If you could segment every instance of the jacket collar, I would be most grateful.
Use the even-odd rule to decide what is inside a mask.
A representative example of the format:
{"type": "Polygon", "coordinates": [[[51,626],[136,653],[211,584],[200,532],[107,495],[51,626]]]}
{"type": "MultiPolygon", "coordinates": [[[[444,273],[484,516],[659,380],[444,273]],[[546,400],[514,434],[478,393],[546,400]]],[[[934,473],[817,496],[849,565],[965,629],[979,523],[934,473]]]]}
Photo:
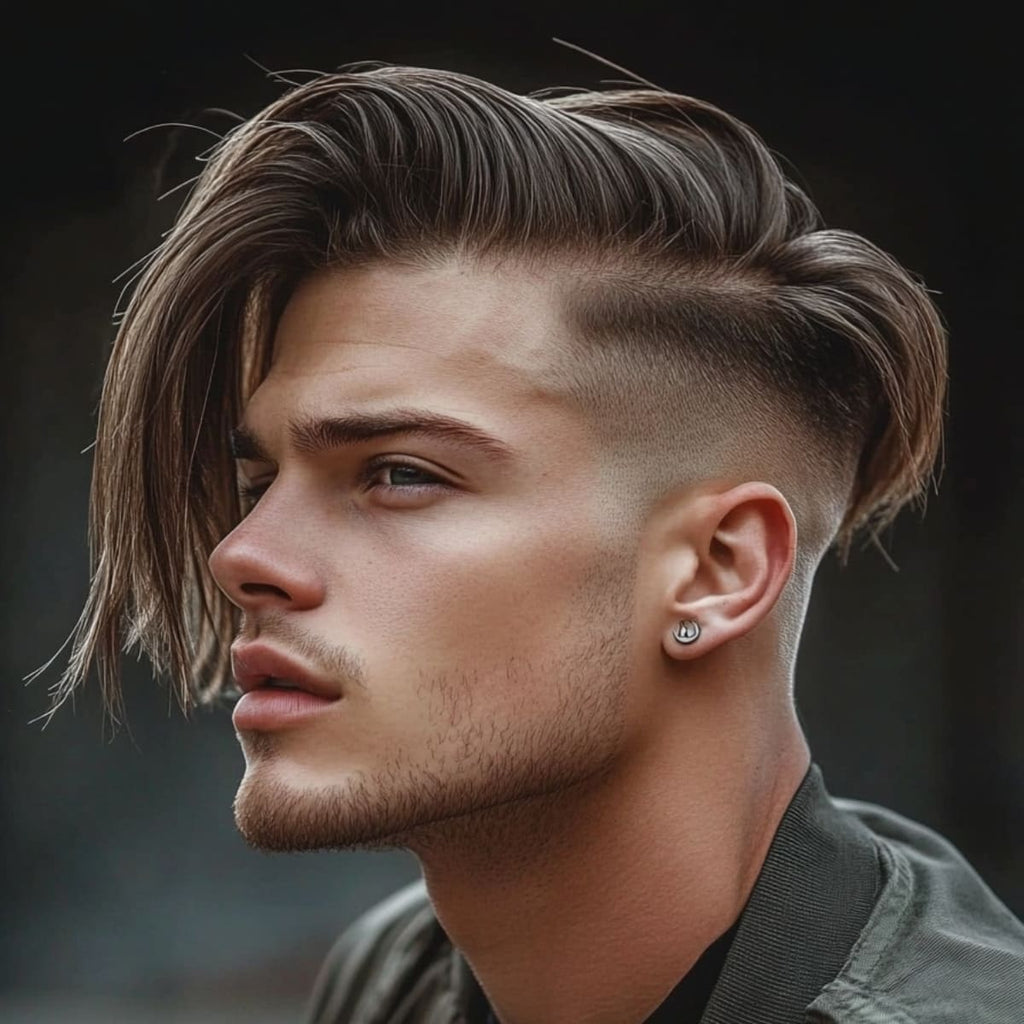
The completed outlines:
{"type": "Polygon", "coordinates": [[[732,946],[700,1024],[792,1024],[803,1020],[807,1006],[840,971],[874,907],[881,880],[881,866],[872,834],[857,819],[837,808],[826,790],[819,766],[812,764],[783,816],[742,916],[732,946]]]}

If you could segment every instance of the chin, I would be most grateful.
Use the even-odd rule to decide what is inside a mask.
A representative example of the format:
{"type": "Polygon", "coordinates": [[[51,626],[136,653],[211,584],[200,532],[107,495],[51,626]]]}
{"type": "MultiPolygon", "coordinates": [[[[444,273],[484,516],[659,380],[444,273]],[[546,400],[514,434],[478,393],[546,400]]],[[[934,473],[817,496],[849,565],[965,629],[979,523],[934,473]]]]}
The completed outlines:
{"type": "Polygon", "coordinates": [[[425,791],[422,785],[404,789],[395,786],[395,775],[387,773],[390,784],[385,797],[380,778],[371,786],[364,771],[351,771],[326,783],[311,771],[291,772],[284,770],[279,759],[248,758],[248,765],[234,802],[235,823],[247,844],[264,851],[293,852],[317,850],[379,850],[407,848],[421,829],[440,818],[437,795],[425,791]]]}
{"type": "Polygon", "coordinates": [[[558,821],[564,817],[564,803],[580,785],[599,785],[601,771],[580,777],[578,772],[563,778],[506,779],[503,787],[484,777],[449,779],[446,786],[435,773],[413,773],[393,765],[371,776],[357,771],[328,783],[307,784],[280,771],[280,766],[269,759],[249,766],[234,803],[236,825],[249,846],[265,851],[296,852],[319,850],[407,850],[422,859],[457,850],[485,850],[490,843],[502,847],[528,836],[533,847],[541,834],[556,834],[558,821]]]}
{"type": "Polygon", "coordinates": [[[251,755],[247,747],[247,768],[234,801],[234,815],[236,826],[248,844],[260,850],[290,852],[324,849],[354,849],[369,841],[376,830],[357,776],[330,784],[295,778],[293,773],[283,771],[279,760],[251,755]]]}

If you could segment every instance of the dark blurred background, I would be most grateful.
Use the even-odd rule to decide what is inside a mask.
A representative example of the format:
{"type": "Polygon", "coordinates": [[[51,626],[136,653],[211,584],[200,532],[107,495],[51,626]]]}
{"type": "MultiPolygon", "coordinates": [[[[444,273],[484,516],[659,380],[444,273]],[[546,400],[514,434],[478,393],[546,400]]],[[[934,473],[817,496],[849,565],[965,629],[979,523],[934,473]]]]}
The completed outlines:
{"type": "Polygon", "coordinates": [[[536,3],[527,7],[267,4],[228,4],[25,6],[4,31],[2,342],[3,463],[0,736],[0,922],[0,1019],[7,1021],[297,1021],[321,955],[352,916],[416,873],[406,854],[269,856],[250,851],[234,831],[229,809],[243,763],[227,714],[200,712],[187,722],[142,665],[129,666],[129,731],[105,736],[96,688],[87,689],[44,730],[37,721],[56,671],[28,688],[20,679],[58,649],[76,619],[87,585],[86,512],[94,413],[121,272],[155,245],[182,198],[156,196],[199,170],[193,158],[213,140],[198,131],[165,127],[124,138],[157,123],[188,122],[223,132],[233,123],[224,110],[250,115],[281,91],[259,68],[328,70],[359,58],[431,65],[477,74],[520,92],[553,84],[594,88],[625,76],[551,40],[567,39],[668,88],[708,98],[748,121],[789,160],[831,224],[857,230],[889,250],[934,288],[951,330],[951,396],[945,472],[924,518],[906,512],[885,542],[896,572],[874,548],[856,552],[845,569],[833,558],[821,569],[799,670],[798,699],[813,749],[833,792],[881,802],[950,835],[1009,906],[1024,915],[1024,501],[1018,281],[1021,96],[1014,30],[984,6],[842,5],[536,3]]]}

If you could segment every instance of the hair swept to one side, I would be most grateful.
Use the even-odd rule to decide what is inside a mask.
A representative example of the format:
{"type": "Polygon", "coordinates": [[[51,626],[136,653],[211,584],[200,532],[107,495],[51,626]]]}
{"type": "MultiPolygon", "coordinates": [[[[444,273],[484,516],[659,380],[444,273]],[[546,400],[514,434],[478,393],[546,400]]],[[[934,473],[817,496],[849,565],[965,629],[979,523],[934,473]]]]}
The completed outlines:
{"type": "Polygon", "coordinates": [[[806,424],[836,465],[849,465],[849,496],[837,537],[842,551],[860,526],[876,530],[925,489],[940,441],[945,387],[945,334],[927,292],[894,259],[854,233],[822,229],[813,203],[785,175],[756,133],[707,102],[661,90],[635,88],[542,97],[517,95],[477,78],[440,70],[363,64],[299,85],[217,143],[173,228],[149,259],[126,308],[110,357],[100,408],[91,499],[92,584],[65,672],[52,691],[55,709],[95,665],[110,714],[122,712],[119,672],[121,650],[138,645],[174,680],[182,706],[216,695],[226,672],[235,611],[208,575],[206,557],[241,514],[227,435],[268,366],[273,327],[295,283],[316,268],[384,260],[422,265],[445,253],[477,258],[508,256],[574,268],[581,283],[565,309],[594,351],[658,352],[663,362],[700,361],[706,381],[725,374],[769,389],[806,424]]]}

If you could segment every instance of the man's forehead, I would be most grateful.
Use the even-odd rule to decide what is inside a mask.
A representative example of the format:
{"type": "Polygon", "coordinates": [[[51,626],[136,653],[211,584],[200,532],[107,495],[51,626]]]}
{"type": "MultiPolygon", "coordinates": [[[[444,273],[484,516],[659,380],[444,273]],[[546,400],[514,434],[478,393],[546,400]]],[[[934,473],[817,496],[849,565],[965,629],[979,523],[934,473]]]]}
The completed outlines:
{"type": "Polygon", "coordinates": [[[465,420],[516,447],[535,448],[538,434],[568,438],[579,433],[584,424],[567,422],[580,414],[555,385],[557,375],[551,372],[558,346],[556,307],[543,283],[516,272],[487,271],[455,265],[419,270],[384,265],[367,268],[322,270],[305,279],[294,292],[279,323],[270,373],[248,402],[240,426],[254,435],[269,437],[302,420],[370,416],[404,407],[465,420]]]}
{"type": "Polygon", "coordinates": [[[275,336],[273,368],[290,373],[314,361],[329,364],[338,370],[379,367],[389,362],[404,362],[426,372],[456,368],[501,377],[503,387],[542,382],[556,355],[561,331],[557,309],[549,288],[542,280],[515,267],[492,269],[452,261],[436,268],[410,268],[387,264],[348,269],[329,268],[308,276],[296,289],[286,307],[275,336]]]}

